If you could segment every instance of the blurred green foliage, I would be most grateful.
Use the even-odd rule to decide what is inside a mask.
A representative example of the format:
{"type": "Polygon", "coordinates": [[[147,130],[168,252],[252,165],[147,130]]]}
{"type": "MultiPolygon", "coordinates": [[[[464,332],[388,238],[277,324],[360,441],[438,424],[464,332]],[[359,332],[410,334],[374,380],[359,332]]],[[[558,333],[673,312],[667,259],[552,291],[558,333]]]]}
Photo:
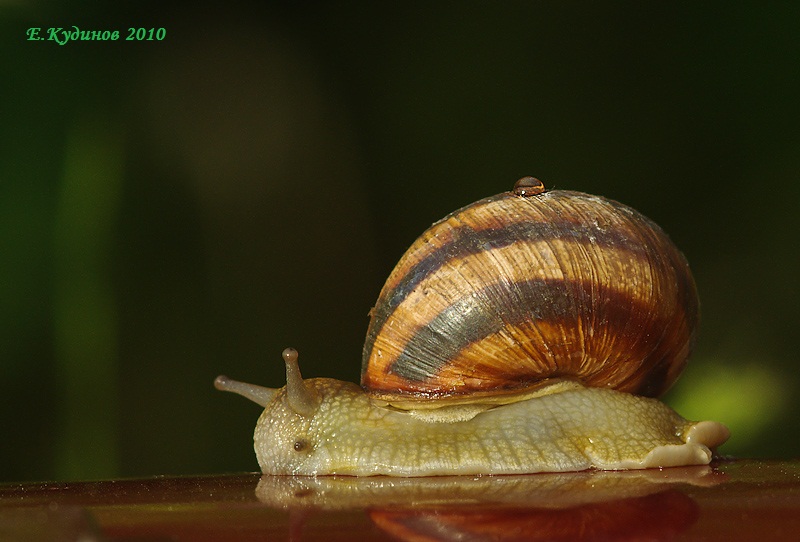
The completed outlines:
{"type": "Polygon", "coordinates": [[[768,457],[796,455],[800,437],[795,344],[800,299],[798,245],[800,134],[800,5],[755,3],[646,4],[632,3],[449,2],[388,4],[374,2],[219,4],[209,9],[151,2],[54,5],[21,1],[0,7],[0,243],[5,260],[0,269],[0,480],[64,479],[255,470],[250,440],[258,407],[212,390],[218,372],[269,386],[283,383],[279,353],[287,344],[299,348],[305,375],[357,380],[367,315],[385,277],[406,247],[427,225],[461,205],[510,188],[516,178],[532,173],[551,186],[601,194],[632,205],[662,225],[689,257],[701,293],[703,318],[699,343],[687,374],[666,398],[687,415],[729,422],[734,434],[723,453],[768,457]],[[118,31],[124,38],[129,27],[166,28],[164,41],[26,41],[27,28],[72,27],[118,31]]]}

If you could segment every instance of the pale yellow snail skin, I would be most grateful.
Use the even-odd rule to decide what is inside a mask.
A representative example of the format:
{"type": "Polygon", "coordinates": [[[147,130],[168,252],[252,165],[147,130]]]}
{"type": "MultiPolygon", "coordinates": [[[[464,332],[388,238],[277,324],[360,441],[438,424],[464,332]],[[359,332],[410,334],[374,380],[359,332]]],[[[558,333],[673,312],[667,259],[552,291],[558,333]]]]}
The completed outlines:
{"type": "Polygon", "coordinates": [[[242,394],[265,407],[254,432],[255,451],[262,473],[280,475],[375,475],[408,476],[499,474],[578,471],[590,468],[608,470],[709,464],[713,450],[728,438],[728,430],[720,422],[688,422],[660,401],[608,389],[587,388],[573,382],[555,383],[524,400],[499,406],[491,405],[446,407],[451,411],[431,417],[429,410],[399,410],[371,398],[355,383],[323,378],[301,379],[297,364],[297,353],[289,348],[283,353],[287,366],[287,386],[277,390],[240,383],[220,376],[216,382],[217,388],[242,394]]]}
{"type": "Polygon", "coordinates": [[[407,251],[388,278],[373,310],[362,355],[361,385],[322,378],[302,379],[294,349],[284,350],[288,384],[282,389],[265,388],[218,377],[216,387],[246,396],[264,407],[253,436],[256,455],[263,473],[279,475],[376,475],[409,476],[503,474],[649,468],[708,464],[716,447],[728,439],[728,429],[717,421],[689,422],[657,399],[680,376],[693,347],[699,310],[696,288],[686,259],[657,225],[636,211],[611,200],[576,192],[545,190],[541,182],[529,176],[519,180],[512,191],[472,203],[433,224],[407,251]]]}

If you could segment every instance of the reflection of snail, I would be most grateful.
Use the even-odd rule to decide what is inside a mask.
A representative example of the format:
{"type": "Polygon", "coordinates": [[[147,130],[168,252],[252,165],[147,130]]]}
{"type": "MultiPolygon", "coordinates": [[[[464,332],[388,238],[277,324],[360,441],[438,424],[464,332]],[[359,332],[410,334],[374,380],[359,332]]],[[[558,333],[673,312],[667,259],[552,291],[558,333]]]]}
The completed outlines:
{"type": "Polygon", "coordinates": [[[611,501],[641,497],[685,486],[700,488],[714,487],[728,479],[726,475],[704,465],[665,469],[654,469],[619,471],[597,471],[591,470],[563,473],[542,473],[535,476],[518,475],[502,476],[444,476],[405,478],[334,476],[283,476],[261,475],[254,494],[259,501],[273,508],[291,511],[316,511],[325,512],[368,509],[396,509],[403,506],[425,510],[442,505],[453,507],[478,506],[520,507],[564,509],[611,501]]]}
{"type": "Polygon", "coordinates": [[[718,422],[688,422],[655,398],[672,384],[684,366],[693,344],[698,308],[696,289],[685,259],[659,227],[634,210],[613,201],[576,192],[546,191],[538,180],[528,177],[518,180],[514,190],[470,204],[433,225],[408,250],[389,277],[373,310],[364,350],[361,386],[330,379],[301,379],[295,350],[284,350],[288,386],[275,390],[218,377],[217,388],[242,394],[265,407],[255,430],[255,451],[263,472],[272,474],[335,474],[418,476],[444,474],[519,473],[707,464],[713,449],[727,439],[728,430],[718,422]]]}
{"type": "Polygon", "coordinates": [[[453,508],[444,506],[421,510],[405,507],[369,511],[369,516],[376,525],[396,539],[419,542],[477,540],[484,541],[537,541],[560,542],[612,540],[671,540],[688,529],[699,518],[699,507],[690,497],[676,490],[670,490],[661,493],[629,499],[596,503],[564,509],[521,507],[510,508],[477,505],[453,508]]]}
{"type": "Polygon", "coordinates": [[[710,487],[724,482],[726,477],[706,465],[658,470],[654,469],[619,472],[587,471],[572,473],[547,473],[534,476],[463,476],[415,478],[328,476],[315,477],[262,475],[255,492],[259,501],[271,507],[288,511],[292,530],[298,539],[308,520],[314,514],[328,514],[327,524],[344,511],[367,513],[376,526],[400,540],[661,540],[671,539],[694,523],[698,516],[698,505],[681,488],[685,486],[710,487]]]}

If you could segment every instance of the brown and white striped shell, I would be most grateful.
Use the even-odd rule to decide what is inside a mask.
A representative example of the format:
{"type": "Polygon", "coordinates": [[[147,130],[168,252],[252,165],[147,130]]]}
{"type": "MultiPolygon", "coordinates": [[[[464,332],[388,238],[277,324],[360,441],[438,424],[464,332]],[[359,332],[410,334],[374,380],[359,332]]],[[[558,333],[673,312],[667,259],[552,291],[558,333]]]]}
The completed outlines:
{"type": "Polygon", "coordinates": [[[362,359],[362,387],[383,399],[476,398],[518,393],[557,379],[578,380],[588,386],[610,388],[646,396],[658,396],[671,386],[685,365],[693,346],[699,309],[696,287],[685,258],[659,227],[637,211],[612,200],[573,191],[545,191],[540,182],[530,177],[519,180],[513,191],[486,198],[454,212],[430,227],[407,251],[388,278],[373,309],[362,359]]]}

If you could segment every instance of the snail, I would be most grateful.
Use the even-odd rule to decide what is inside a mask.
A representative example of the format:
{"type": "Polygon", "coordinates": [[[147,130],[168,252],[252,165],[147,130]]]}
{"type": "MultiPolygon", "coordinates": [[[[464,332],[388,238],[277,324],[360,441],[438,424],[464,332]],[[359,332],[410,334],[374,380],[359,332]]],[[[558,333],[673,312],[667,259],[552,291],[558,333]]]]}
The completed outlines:
{"type": "Polygon", "coordinates": [[[714,421],[689,422],[658,399],[680,375],[694,346],[699,310],[697,291],[687,261],[662,229],[637,211],[611,200],[574,191],[548,190],[534,177],[523,177],[511,191],[477,201],[436,222],[414,242],[390,274],[372,311],[362,355],[361,385],[325,378],[302,379],[295,349],[284,350],[287,385],[277,390],[217,377],[216,388],[241,394],[264,407],[254,433],[254,448],[262,473],[279,475],[381,475],[406,476],[504,474],[629,469],[709,464],[715,449],[730,436],[726,426],[714,421]]]}

